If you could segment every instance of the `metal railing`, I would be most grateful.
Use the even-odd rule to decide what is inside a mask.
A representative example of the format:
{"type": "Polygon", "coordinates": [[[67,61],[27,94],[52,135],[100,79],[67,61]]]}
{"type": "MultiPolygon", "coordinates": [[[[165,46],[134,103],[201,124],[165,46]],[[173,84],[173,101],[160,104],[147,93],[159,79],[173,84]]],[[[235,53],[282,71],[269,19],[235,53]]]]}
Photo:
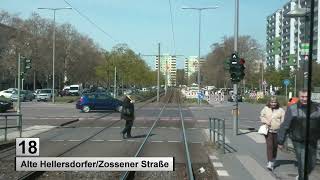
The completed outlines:
{"type": "Polygon", "coordinates": [[[225,121],[226,120],[213,117],[209,117],[209,127],[210,141],[218,145],[218,148],[222,148],[223,153],[225,154],[226,150],[225,135],[225,121]]]}
{"type": "Polygon", "coordinates": [[[4,129],[5,133],[4,134],[4,141],[7,141],[8,129],[14,128],[18,128],[19,132],[19,136],[22,137],[22,114],[14,114],[0,113],[0,121],[4,120],[1,118],[4,117],[5,122],[5,126],[1,126],[0,129],[4,129]],[[17,124],[14,126],[8,126],[8,117],[17,117],[17,124]]]}

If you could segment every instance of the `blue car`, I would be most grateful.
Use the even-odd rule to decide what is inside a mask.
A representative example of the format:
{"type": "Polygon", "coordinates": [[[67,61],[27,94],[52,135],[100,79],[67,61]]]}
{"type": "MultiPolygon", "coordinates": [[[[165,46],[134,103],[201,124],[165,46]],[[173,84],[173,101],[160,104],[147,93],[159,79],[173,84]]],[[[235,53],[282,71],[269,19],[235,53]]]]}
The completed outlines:
{"type": "Polygon", "coordinates": [[[83,94],[80,99],[76,104],[76,108],[81,110],[84,112],[89,112],[92,110],[114,110],[120,112],[121,112],[122,108],[122,101],[119,100],[114,98],[111,96],[105,93],[85,93],[87,94],[83,94]]]}

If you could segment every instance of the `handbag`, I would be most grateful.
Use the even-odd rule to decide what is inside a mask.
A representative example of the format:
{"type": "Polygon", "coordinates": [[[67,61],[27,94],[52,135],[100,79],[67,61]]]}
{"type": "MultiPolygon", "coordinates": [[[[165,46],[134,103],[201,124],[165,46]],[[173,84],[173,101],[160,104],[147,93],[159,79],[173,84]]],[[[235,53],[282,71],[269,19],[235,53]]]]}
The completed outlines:
{"type": "Polygon", "coordinates": [[[269,129],[266,124],[262,124],[264,125],[261,125],[258,131],[259,134],[263,135],[267,135],[269,130],[269,129]]]}

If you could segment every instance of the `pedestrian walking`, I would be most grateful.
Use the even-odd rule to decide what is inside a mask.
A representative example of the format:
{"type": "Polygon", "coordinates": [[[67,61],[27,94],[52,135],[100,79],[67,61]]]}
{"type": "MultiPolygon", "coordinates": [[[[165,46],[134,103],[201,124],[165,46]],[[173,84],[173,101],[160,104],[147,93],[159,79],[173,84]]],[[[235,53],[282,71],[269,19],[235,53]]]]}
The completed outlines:
{"type": "Polygon", "coordinates": [[[285,111],[281,108],[279,103],[276,97],[272,96],[267,104],[262,110],[260,114],[260,119],[263,124],[267,126],[267,133],[265,136],[267,148],[267,161],[268,159],[267,165],[267,169],[271,170],[271,172],[274,168],[275,160],[276,162],[278,144],[277,143],[277,131],[279,130],[280,126],[284,119],[285,111]]]}
{"type": "Polygon", "coordinates": [[[286,111],[284,121],[280,128],[278,135],[278,145],[280,149],[283,149],[283,145],[285,141],[288,132],[294,148],[298,166],[298,176],[295,178],[298,180],[304,180],[304,175],[305,153],[305,142],[306,132],[309,131],[309,148],[308,152],[309,156],[307,164],[308,168],[307,167],[308,176],[312,171],[316,165],[317,157],[317,142],[320,137],[320,107],[318,103],[312,102],[311,101],[310,128],[308,131],[306,127],[307,101],[308,95],[308,91],[304,89],[299,92],[299,101],[294,104],[289,106],[286,111]]]}
{"type": "Polygon", "coordinates": [[[122,119],[126,120],[125,127],[121,132],[124,139],[126,138],[130,138],[132,137],[131,133],[131,129],[133,125],[133,122],[135,118],[134,105],[134,100],[128,95],[126,95],[123,101],[123,104],[121,114],[121,119],[122,119]],[[127,134],[127,137],[125,137],[125,134],[127,134]]]}

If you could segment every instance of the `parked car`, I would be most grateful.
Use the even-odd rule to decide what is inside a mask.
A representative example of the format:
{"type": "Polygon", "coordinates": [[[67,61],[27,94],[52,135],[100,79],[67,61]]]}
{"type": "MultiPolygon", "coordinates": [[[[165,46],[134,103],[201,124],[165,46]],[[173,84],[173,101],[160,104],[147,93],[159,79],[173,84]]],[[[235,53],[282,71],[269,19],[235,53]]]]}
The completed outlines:
{"type": "MultiPolygon", "coordinates": [[[[15,91],[12,95],[10,99],[12,100],[10,101],[17,101],[18,99],[18,91],[15,91]]],[[[23,91],[21,89],[20,94],[20,101],[23,101],[21,102],[25,101],[25,94],[21,92],[23,91]]]]}
{"type": "Polygon", "coordinates": [[[40,89],[36,89],[33,93],[35,99],[37,95],[40,91],[40,89]]]}
{"type": "Polygon", "coordinates": [[[28,101],[32,101],[34,99],[34,95],[32,91],[28,90],[23,90],[22,92],[25,96],[25,100],[28,101]]]}
{"type": "Polygon", "coordinates": [[[51,99],[52,97],[52,89],[41,89],[37,95],[36,98],[37,101],[47,101],[51,99]]]}
{"type": "Polygon", "coordinates": [[[10,99],[12,95],[15,91],[15,89],[11,88],[7,90],[0,91],[0,97],[2,97],[10,99]]]}
{"type": "Polygon", "coordinates": [[[11,99],[4,98],[0,98],[0,113],[2,113],[7,112],[5,111],[12,109],[13,107],[13,103],[9,100],[11,99]]]}
{"type": "Polygon", "coordinates": [[[86,93],[85,95],[84,93],[76,104],[76,109],[79,109],[83,111],[84,112],[89,112],[92,110],[114,110],[120,112],[122,109],[122,101],[119,100],[114,98],[108,94],[104,93],[86,93]]]}

